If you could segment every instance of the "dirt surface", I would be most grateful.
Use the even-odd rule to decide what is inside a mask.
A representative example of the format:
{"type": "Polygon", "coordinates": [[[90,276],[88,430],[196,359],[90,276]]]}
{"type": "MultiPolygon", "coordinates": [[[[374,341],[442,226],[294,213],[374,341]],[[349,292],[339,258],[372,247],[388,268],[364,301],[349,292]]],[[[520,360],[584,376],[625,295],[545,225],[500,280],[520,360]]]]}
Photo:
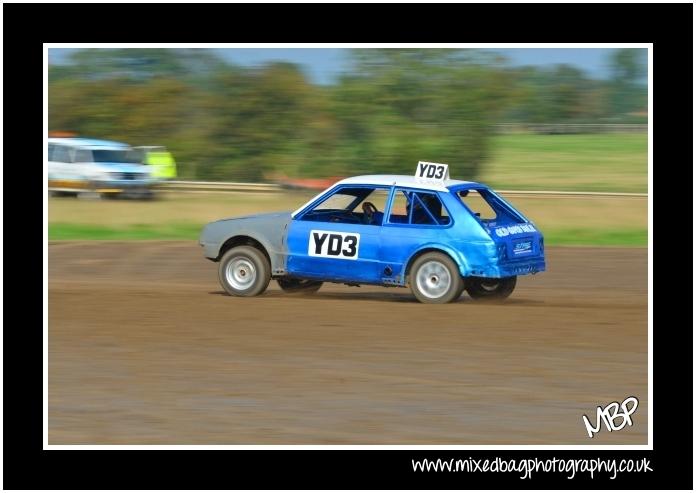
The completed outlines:
{"type": "Polygon", "coordinates": [[[49,444],[647,444],[648,401],[647,254],[645,249],[591,248],[548,248],[548,273],[520,278],[513,296],[501,305],[475,302],[465,294],[456,304],[419,305],[408,289],[325,285],[317,294],[305,297],[285,295],[273,280],[266,294],[255,299],[225,296],[217,282],[216,265],[202,257],[200,248],[193,242],[50,243],[49,250],[49,444]],[[594,424],[596,408],[632,395],[641,400],[631,426],[615,432],[603,430],[589,440],[581,416],[587,414],[594,424]]]}

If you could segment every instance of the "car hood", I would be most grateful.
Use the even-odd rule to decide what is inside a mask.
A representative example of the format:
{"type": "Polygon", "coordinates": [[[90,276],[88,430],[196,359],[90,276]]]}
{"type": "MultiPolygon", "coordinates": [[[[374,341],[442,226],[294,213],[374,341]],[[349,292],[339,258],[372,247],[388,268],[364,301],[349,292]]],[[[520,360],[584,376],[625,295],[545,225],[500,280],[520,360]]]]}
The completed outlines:
{"type": "Polygon", "coordinates": [[[272,245],[279,245],[287,225],[291,219],[290,211],[286,211],[227,218],[209,223],[204,227],[201,233],[200,238],[201,243],[210,243],[214,244],[219,243],[232,236],[239,235],[246,235],[254,238],[260,241],[263,239],[272,245]]]}
{"type": "Polygon", "coordinates": [[[281,223],[285,220],[290,218],[291,211],[285,211],[281,212],[264,213],[242,216],[235,216],[221,219],[213,222],[212,224],[217,223],[233,221],[244,221],[257,220],[265,223],[272,222],[276,222],[281,223]]]}

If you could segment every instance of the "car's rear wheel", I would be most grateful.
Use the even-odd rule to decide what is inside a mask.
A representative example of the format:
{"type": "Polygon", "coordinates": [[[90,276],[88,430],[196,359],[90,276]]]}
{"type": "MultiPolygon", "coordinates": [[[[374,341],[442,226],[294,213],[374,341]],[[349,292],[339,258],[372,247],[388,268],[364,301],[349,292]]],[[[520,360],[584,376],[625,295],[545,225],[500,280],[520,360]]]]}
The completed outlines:
{"type": "Polygon", "coordinates": [[[317,281],[299,279],[289,278],[279,278],[277,280],[278,284],[283,291],[290,294],[311,294],[317,292],[322,286],[323,282],[317,281]]]}
{"type": "Polygon", "coordinates": [[[510,296],[514,290],[516,285],[517,276],[510,276],[512,277],[498,278],[467,277],[465,283],[468,294],[475,299],[504,299],[510,296]]]}
{"type": "Polygon", "coordinates": [[[447,303],[460,297],[464,287],[462,278],[457,266],[451,258],[444,253],[436,252],[429,252],[422,255],[415,260],[410,270],[410,284],[412,292],[420,302],[438,304],[447,303]]]}
{"type": "Polygon", "coordinates": [[[264,253],[254,247],[248,246],[238,246],[227,251],[221,259],[218,272],[220,283],[227,293],[234,296],[250,297],[259,295],[265,291],[270,281],[270,264],[264,253]]]}

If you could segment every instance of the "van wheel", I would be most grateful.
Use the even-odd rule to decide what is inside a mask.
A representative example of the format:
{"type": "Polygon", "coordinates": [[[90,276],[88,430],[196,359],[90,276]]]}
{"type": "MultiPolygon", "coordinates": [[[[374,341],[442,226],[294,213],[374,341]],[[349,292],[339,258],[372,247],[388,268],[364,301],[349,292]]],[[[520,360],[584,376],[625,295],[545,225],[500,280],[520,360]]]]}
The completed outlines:
{"type": "Polygon", "coordinates": [[[265,291],[270,281],[270,274],[271,270],[269,262],[264,253],[254,247],[248,246],[238,246],[225,253],[221,259],[218,271],[220,283],[227,293],[233,296],[247,297],[260,295],[265,291]]]}
{"type": "Polygon", "coordinates": [[[515,289],[517,276],[502,278],[493,278],[467,277],[465,283],[468,294],[475,299],[504,299],[510,296],[515,289]]]}
{"type": "Polygon", "coordinates": [[[412,292],[419,301],[423,303],[439,304],[447,303],[456,299],[460,296],[463,290],[463,280],[455,263],[448,255],[437,252],[429,252],[422,255],[415,260],[410,270],[410,284],[412,292]]]}
{"type": "Polygon", "coordinates": [[[77,196],[79,199],[88,200],[99,200],[103,198],[102,194],[98,192],[90,190],[86,190],[88,191],[78,192],[77,196]]]}

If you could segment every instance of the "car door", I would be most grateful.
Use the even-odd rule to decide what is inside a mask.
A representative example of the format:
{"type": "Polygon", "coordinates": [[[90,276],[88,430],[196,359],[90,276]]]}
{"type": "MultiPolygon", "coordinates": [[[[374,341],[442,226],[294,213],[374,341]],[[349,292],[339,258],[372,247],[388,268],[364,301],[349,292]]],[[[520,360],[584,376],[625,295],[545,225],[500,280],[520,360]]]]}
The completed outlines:
{"type": "Polygon", "coordinates": [[[60,173],[60,163],[54,160],[54,156],[57,145],[50,143],[48,145],[48,153],[47,167],[48,185],[50,188],[54,188],[60,173]]]}
{"type": "MultiPolygon", "coordinates": [[[[350,282],[379,283],[382,277],[380,258],[380,232],[384,207],[374,222],[370,224],[337,220],[338,214],[320,214],[319,206],[334,194],[339,194],[348,189],[352,192],[361,187],[351,186],[337,189],[327,196],[319,199],[316,205],[293,219],[290,223],[287,238],[288,257],[287,262],[287,273],[297,277],[350,282]]],[[[389,187],[372,187],[368,197],[374,200],[372,192],[378,191],[385,205],[389,187]]],[[[347,215],[367,200],[356,195],[355,202],[346,206],[347,215]]],[[[354,213],[358,218],[361,213],[354,213]]]]}
{"type": "Polygon", "coordinates": [[[73,190],[81,187],[83,180],[75,168],[74,163],[71,163],[71,149],[68,145],[52,144],[49,147],[49,162],[47,168],[48,173],[49,187],[56,189],[66,189],[73,190]]]}
{"type": "MultiPolygon", "coordinates": [[[[394,277],[400,276],[406,263],[411,256],[424,245],[438,243],[447,243],[452,236],[452,220],[447,209],[435,192],[414,190],[406,188],[396,188],[393,194],[389,213],[385,215],[383,226],[380,233],[380,255],[384,268],[392,272],[394,277]]],[[[403,279],[397,277],[396,282],[402,283],[403,279]]]]}

